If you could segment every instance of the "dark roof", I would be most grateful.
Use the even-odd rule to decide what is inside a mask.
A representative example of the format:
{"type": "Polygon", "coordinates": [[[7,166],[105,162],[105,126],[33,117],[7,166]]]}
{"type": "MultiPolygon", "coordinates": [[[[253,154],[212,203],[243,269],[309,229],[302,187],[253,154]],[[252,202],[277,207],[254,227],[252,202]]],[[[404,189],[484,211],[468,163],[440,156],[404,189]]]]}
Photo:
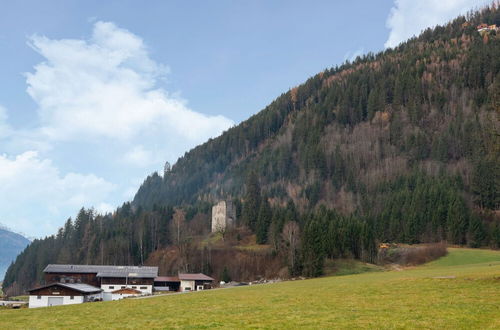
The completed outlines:
{"type": "Polygon", "coordinates": [[[178,276],[180,280],[197,280],[214,281],[214,279],[204,274],[200,273],[195,274],[179,273],[178,276]]]}
{"type": "Polygon", "coordinates": [[[178,282],[180,281],[178,277],[163,276],[159,276],[154,279],[155,282],[178,282]]]}
{"type": "Polygon", "coordinates": [[[28,290],[28,292],[36,291],[42,289],[54,286],[59,286],[73,290],[74,290],[81,293],[95,293],[103,291],[101,288],[98,288],[87,284],[77,283],[52,283],[47,285],[35,288],[28,290]]]}
{"type": "Polygon", "coordinates": [[[158,267],[146,266],[120,266],[98,265],[83,265],[49,264],[44,270],[45,273],[96,273],[98,277],[120,277],[143,278],[153,278],[158,276],[158,267]]]}

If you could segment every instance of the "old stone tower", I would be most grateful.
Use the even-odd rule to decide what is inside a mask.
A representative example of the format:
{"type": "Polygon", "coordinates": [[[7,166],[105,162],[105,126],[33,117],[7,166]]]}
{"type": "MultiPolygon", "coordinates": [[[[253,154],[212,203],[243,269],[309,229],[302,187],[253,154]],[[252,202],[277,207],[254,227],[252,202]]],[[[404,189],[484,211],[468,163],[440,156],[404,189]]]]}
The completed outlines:
{"type": "Polygon", "coordinates": [[[223,231],[229,227],[233,225],[236,219],[236,211],[234,206],[232,202],[223,200],[214,205],[212,209],[212,232],[223,231]]]}

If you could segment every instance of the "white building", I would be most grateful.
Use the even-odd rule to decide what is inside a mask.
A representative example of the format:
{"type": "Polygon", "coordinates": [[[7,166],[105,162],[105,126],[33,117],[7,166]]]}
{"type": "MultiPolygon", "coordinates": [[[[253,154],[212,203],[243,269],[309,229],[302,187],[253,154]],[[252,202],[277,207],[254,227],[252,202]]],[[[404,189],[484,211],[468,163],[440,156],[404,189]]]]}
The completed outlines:
{"type": "Polygon", "coordinates": [[[195,274],[187,274],[179,273],[178,277],[180,282],[180,292],[193,291],[199,291],[204,290],[211,287],[212,283],[214,279],[208,276],[201,273],[195,274]]]}
{"type": "Polygon", "coordinates": [[[42,307],[81,303],[97,299],[107,301],[119,299],[130,296],[145,295],[149,295],[153,293],[153,288],[154,280],[158,275],[158,267],[140,266],[118,266],[96,265],[83,265],[49,264],[44,270],[46,286],[29,290],[30,294],[29,300],[30,307],[42,307]]]}
{"type": "Polygon", "coordinates": [[[60,305],[79,304],[84,302],[98,300],[102,299],[101,293],[102,289],[87,284],[77,283],[72,284],[68,283],[55,283],[29,290],[29,308],[46,307],[56,306],[60,305]]]}

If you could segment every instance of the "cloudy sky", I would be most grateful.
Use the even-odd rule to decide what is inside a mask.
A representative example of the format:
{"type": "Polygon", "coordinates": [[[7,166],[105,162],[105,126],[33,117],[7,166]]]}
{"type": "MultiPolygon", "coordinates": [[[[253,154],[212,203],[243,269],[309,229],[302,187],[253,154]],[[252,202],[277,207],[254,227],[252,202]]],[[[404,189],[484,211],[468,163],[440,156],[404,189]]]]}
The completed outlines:
{"type": "Polygon", "coordinates": [[[318,72],[370,51],[376,52],[396,45],[427,27],[436,25],[491,1],[456,0],[304,1],[201,1],[197,2],[177,1],[20,1],[0,3],[0,223],[35,238],[51,234],[81,207],[93,207],[100,212],[112,211],[115,207],[132,198],[139,185],[147,175],[162,168],[165,161],[173,162],[186,151],[256,113],[280,94],[318,72]]]}

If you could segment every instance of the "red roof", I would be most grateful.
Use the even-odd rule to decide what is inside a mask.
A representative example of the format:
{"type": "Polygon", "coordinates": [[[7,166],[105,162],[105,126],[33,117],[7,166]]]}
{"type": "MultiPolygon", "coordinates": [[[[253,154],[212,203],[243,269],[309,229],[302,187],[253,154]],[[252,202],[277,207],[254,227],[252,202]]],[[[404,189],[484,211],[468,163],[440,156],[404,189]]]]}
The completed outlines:
{"type": "Polygon", "coordinates": [[[121,288],[123,289],[119,289],[111,292],[114,294],[141,294],[142,292],[138,290],[130,288],[121,288]]]}
{"type": "Polygon", "coordinates": [[[179,277],[180,280],[201,280],[210,281],[214,281],[214,279],[206,275],[201,273],[195,274],[185,274],[179,273],[178,277],[179,277]]]}
{"type": "Polygon", "coordinates": [[[154,279],[155,282],[179,282],[179,278],[177,277],[163,276],[159,276],[154,279]]]}

